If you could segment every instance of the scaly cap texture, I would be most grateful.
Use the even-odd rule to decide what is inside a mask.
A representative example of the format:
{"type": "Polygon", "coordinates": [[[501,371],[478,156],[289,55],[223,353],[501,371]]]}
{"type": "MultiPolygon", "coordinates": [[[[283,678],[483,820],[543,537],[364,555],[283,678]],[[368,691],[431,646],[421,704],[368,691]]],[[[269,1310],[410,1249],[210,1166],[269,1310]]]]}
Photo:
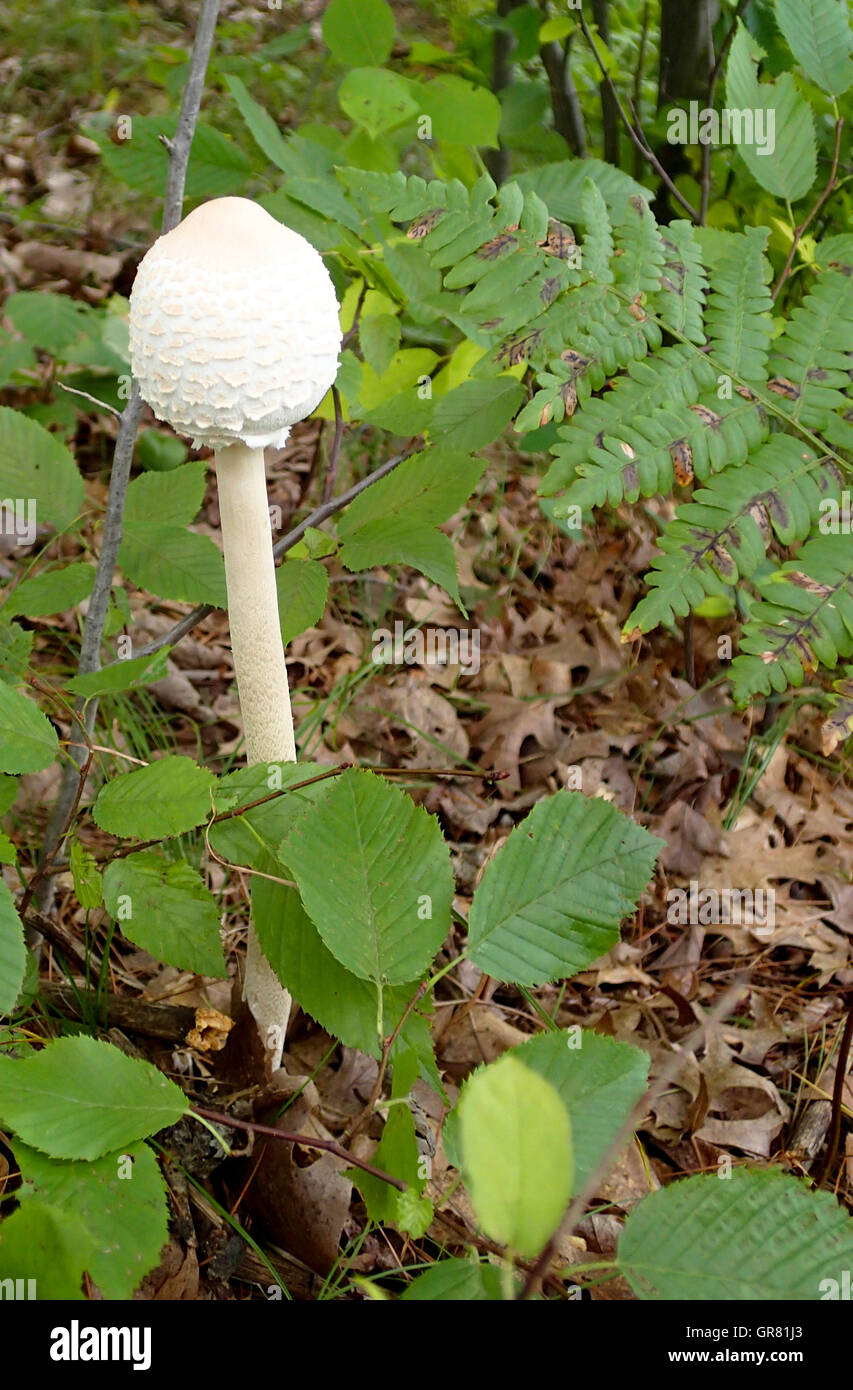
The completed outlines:
{"type": "Polygon", "coordinates": [[[140,262],[130,301],[130,348],[132,373],[155,415],[198,445],[219,448],[239,441],[253,448],[284,444],[291,425],[309,415],[336,380],[341,337],[335,290],[322,259],[310,243],[248,199],[228,197],[209,201],[195,209],[175,229],[159,238],[140,262]]]}

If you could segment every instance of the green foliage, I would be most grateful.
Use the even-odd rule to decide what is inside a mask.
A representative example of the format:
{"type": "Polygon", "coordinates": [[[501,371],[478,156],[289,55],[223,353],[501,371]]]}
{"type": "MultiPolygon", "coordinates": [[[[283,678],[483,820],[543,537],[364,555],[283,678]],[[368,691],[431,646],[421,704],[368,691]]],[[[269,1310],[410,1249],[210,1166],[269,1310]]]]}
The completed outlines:
{"type": "Polygon", "coordinates": [[[536,1072],[524,1066],[516,1053],[476,1072],[465,1087],[458,1106],[463,1172],[481,1227],[489,1238],[500,1242],[524,1257],[534,1259],[558,1226],[568,1204],[573,1182],[572,1142],[568,1112],[555,1088],[536,1072]]]}
{"type": "Polygon", "coordinates": [[[203,823],[210,813],[213,774],[186,757],[170,755],[156,760],[145,767],[124,773],[104,785],[94,805],[93,814],[97,824],[113,835],[154,838],[181,834],[203,823]]]}
{"type": "Polygon", "coordinates": [[[753,1171],[738,1168],[727,1180],[715,1175],[700,1175],[676,1182],[642,1200],[628,1218],[619,1243],[618,1265],[639,1298],[742,1301],[821,1300],[823,1279],[837,1279],[853,1258],[853,1222],[828,1192],[811,1193],[804,1182],[773,1170],[753,1171]]]}
{"type": "Polygon", "coordinates": [[[152,1065],[129,1057],[111,1045],[81,1035],[61,1038],[42,1050],[18,1060],[0,1054],[0,1118],[23,1142],[54,1158],[94,1160],[177,1122],[189,1107],[180,1089],[152,1065]]]}
{"type": "Polygon", "coordinates": [[[515,828],[487,867],[473,899],[469,919],[469,953],[481,969],[498,979],[531,985],[577,973],[609,950],[618,938],[620,921],[628,914],[651,876],[659,841],[606,802],[564,790],[538,803],[524,822],[515,828]]]}

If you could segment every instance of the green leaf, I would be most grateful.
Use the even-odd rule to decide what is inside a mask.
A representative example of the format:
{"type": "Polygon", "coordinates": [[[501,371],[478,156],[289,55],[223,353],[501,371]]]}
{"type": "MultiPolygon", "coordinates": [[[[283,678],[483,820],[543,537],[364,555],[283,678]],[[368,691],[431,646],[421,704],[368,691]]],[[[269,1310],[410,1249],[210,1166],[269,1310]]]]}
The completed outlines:
{"type": "Polygon", "coordinates": [[[76,1217],[66,1210],[36,1202],[26,1202],[0,1223],[0,1280],[22,1280],[25,1292],[34,1286],[35,1297],[42,1300],[83,1300],[82,1271],[79,1256],[80,1247],[86,1236],[85,1229],[76,1217]]]}
{"type": "Polygon", "coordinates": [[[476,486],[485,468],[485,461],[443,447],[417,453],[406,459],[391,473],[367,489],[350,504],[339,523],[338,529],[340,537],[349,540],[370,522],[395,518],[411,520],[437,525],[445,521],[464,504],[476,486]]]}
{"type": "Polygon", "coordinates": [[[70,846],[69,863],[74,883],[75,892],[82,909],[93,909],[100,906],[103,900],[103,882],[101,872],[93,855],[86,851],[76,838],[72,838],[70,846]]]}
{"type": "Polygon", "coordinates": [[[296,817],[328,792],[328,781],[322,781],[290,792],[287,788],[329,771],[328,767],[315,763],[288,763],[273,762],[241,768],[221,778],[215,794],[216,813],[231,812],[282,791],[282,795],[276,796],[251,810],[212,824],[208,833],[210,844],[215,852],[232,863],[259,869],[264,856],[275,858],[276,848],[296,817]]]}
{"type": "Polygon", "coordinates": [[[127,1147],[124,1153],[110,1153],[92,1162],[55,1161],[17,1141],[12,1146],[24,1180],[18,1196],[24,1200],[24,1208],[41,1209],[44,1203],[69,1215],[83,1227],[83,1236],[74,1247],[77,1288],[83,1271],[87,1271],[107,1300],[129,1300],[145,1275],[158,1264],[161,1249],[168,1237],[166,1188],[153,1151],[140,1142],[127,1147]]]}
{"type": "Polygon", "coordinates": [[[606,801],[563,790],[539,802],[521,824],[515,827],[485,871],[474,896],[469,916],[468,954],[482,970],[500,980],[532,985],[575,974],[602,956],[618,941],[620,921],[635,910],[637,899],[653,873],[657,849],[662,843],[606,801]]]}
{"type": "Polygon", "coordinates": [[[740,143],[735,146],[750,172],[760,185],[775,196],[795,202],[804,197],[812,186],[816,176],[817,149],[811,108],[799,92],[791,73],[783,73],[773,82],[757,82],[756,63],[765,52],[750,35],[740,19],[738,29],[730,50],[726,71],[727,107],[744,112],[761,112],[765,123],[765,145],[740,143]]]}
{"type": "Polygon", "coordinates": [[[51,724],[34,702],[6,683],[0,681],[0,771],[15,774],[39,771],[49,766],[58,753],[58,737],[51,724]]]}
{"type": "Polygon", "coordinates": [[[138,586],[160,596],[184,602],[207,602],[224,608],[227,603],[223,557],[210,537],[184,529],[196,515],[202,503],[206,482],[206,464],[202,461],[193,461],[165,473],[146,472],[132,482],[128,490],[122,542],[118,559],[121,570],[138,586]]]}
{"type": "Polygon", "coordinates": [[[304,905],[329,949],[346,968],[377,985],[409,982],[424,973],[443,941],[449,928],[453,883],[448,849],[436,820],[397,787],[373,773],[352,769],[336,779],[322,801],[310,809],[290,828],[278,855],[295,879],[304,905]]]}
{"type": "Polygon", "coordinates": [[[399,318],[392,314],[382,313],[369,316],[361,321],[359,328],[359,341],[365,360],[370,368],[380,377],[385,372],[400,347],[401,327],[399,318]]]}
{"type": "Polygon", "coordinates": [[[419,1240],[430,1226],[434,1213],[432,1203],[420,1195],[425,1185],[425,1178],[421,1177],[421,1164],[412,1112],[407,1104],[397,1104],[390,1109],[379,1144],[371,1162],[409,1185],[404,1193],[362,1170],[351,1169],[350,1175],[362,1194],[370,1219],[380,1224],[389,1224],[419,1240]]]}
{"type": "Polygon", "coordinates": [[[285,645],[295,637],[318,622],[324,611],[329,585],[328,573],[325,566],[318,561],[310,559],[288,559],[276,569],[276,583],[282,639],[285,645]]]}
{"type": "Polygon", "coordinates": [[[775,17],[794,56],[809,76],[825,91],[836,96],[846,91],[853,79],[853,64],[850,59],[851,33],[844,6],[836,0],[776,0],[775,17]]]}
{"type": "Polygon", "coordinates": [[[81,562],[77,562],[24,580],[11,594],[2,609],[4,620],[22,614],[30,618],[64,612],[72,608],[89,596],[94,582],[95,566],[81,562]]]}
{"type": "MultiPolygon", "coordinates": [[[[177,529],[147,526],[126,529],[119,552],[119,564],[125,575],[140,588],[162,597],[189,603],[208,603],[221,608],[228,606],[223,557],[209,536],[177,529]]],[[[144,474],[145,477],[170,475],[144,474]]]]}
{"type": "Polygon", "coordinates": [[[224,80],[250,132],[258,146],[271,162],[286,173],[292,173],[296,163],[294,154],[289,150],[287,142],[270,114],[252,98],[240,78],[233,74],[224,74],[224,80]]]}
{"type": "Polygon", "coordinates": [[[351,70],[343,80],[338,93],[338,101],[345,114],[362,127],[375,139],[381,133],[392,130],[417,112],[418,108],[411,95],[408,82],[394,72],[378,67],[358,67],[351,70]]]}
{"type": "Polygon", "coordinates": [[[24,681],[34,641],[34,631],[25,629],[16,622],[6,623],[0,620],[0,680],[11,686],[16,686],[24,681]]]}
{"type": "Polygon", "coordinates": [[[755,1301],[817,1301],[832,1296],[826,1280],[838,1282],[853,1263],[853,1221],[828,1192],[811,1193],[802,1181],[773,1169],[753,1170],[739,1168],[727,1179],[717,1175],[700,1175],[680,1180],[644,1198],[629,1215],[618,1247],[618,1266],[640,1299],[755,1301]]]}
{"type": "Polygon", "coordinates": [[[432,139],[471,146],[497,147],[501,113],[500,101],[488,88],[476,85],[454,74],[443,74],[426,83],[411,83],[418,111],[429,116],[432,124],[432,139]]]}
{"type": "Polygon", "coordinates": [[[71,455],[58,438],[19,412],[6,407],[0,407],[0,496],[26,502],[25,520],[29,520],[33,508],[38,524],[47,523],[59,530],[67,529],[85,508],[85,495],[82,480],[71,455]]]}
{"type": "Polygon", "coordinates": [[[363,527],[341,549],[340,558],[345,567],[355,572],[391,564],[406,564],[419,571],[446,590],[460,608],[455,553],[448,537],[419,522],[402,518],[393,518],[388,521],[374,521],[363,527]]]}
{"type": "Polygon", "coordinates": [[[115,777],[100,790],[93,809],[94,820],[101,828],[116,836],[150,838],[183,834],[208,820],[211,809],[211,790],[216,779],[211,772],[185,756],[167,755],[144,767],[115,777]]]}
{"type": "Polygon", "coordinates": [[[188,450],[183,441],[174,435],[165,433],[155,428],[142,429],[136,440],[136,455],[140,463],[146,470],[154,472],[169,472],[187,462],[188,450]]]}
{"type": "Polygon", "coordinates": [[[16,778],[0,773],[0,816],[5,815],[15,802],[21,785],[16,778]]]}
{"type": "Polygon", "coordinates": [[[129,484],[125,512],[125,522],[134,528],[143,526],[164,527],[184,527],[196,517],[204,499],[207,477],[207,463],[203,460],[193,460],[164,474],[148,473],[142,474],[129,484]]]}
{"type": "Polygon", "coordinates": [[[183,970],[219,978],[226,976],[219,931],[219,913],[216,901],[193,868],[185,861],[170,862],[155,852],[144,852],[110,862],[104,875],[103,888],[106,907],[126,937],[158,959],[183,970]]]}
{"type": "Polygon", "coordinates": [[[26,1143],[57,1158],[94,1159],[177,1122],[188,1110],[188,1103],[180,1089],[151,1064],[129,1057],[113,1046],[81,1034],[63,1037],[19,1061],[0,1054],[0,1117],[26,1143]]]}
{"type": "Polygon", "coordinates": [[[7,1016],[11,1013],[22,988],[26,968],[27,954],[25,945],[23,925],[17,911],[12,893],[6,884],[0,878],[0,1016],[7,1016]]]}
{"type": "Polygon", "coordinates": [[[322,26],[323,39],[335,58],[340,62],[351,67],[383,64],[389,56],[394,42],[395,22],[392,8],[383,0],[331,0],[323,15],[322,26]]]}
{"type": "MultiPolygon", "coordinates": [[[[129,136],[114,143],[106,132],[88,127],[86,132],[100,147],[103,161],[110,173],[137,191],[156,197],[162,196],[166,181],[168,155],[160,137],[173,138],[177,121],[174,116],[148,117],[133,115],[129,136]]],[[[185,199],[195,199],[240,193],[250,170],[249,161],[241,149],[219,131],[200,120],[195,126],[185,189],[185,199]]]]}
{"type": "Polygon", "coordinates": [[[574,1143],[575,1175],[574,1192],[582,1191],[647,1087],[649,1056],[644,1050],[585,1029],[574,1028],[569,1030],[547,1031],[511,1050],[510,1054],[554,1086],[569,1113],[574,1143]]]}
{"type": "Polygon", "coordinates": [[[475,1072],[465,1086],[459,1101],[459,1120],[464,1178],[483,1232],[525,1258],[535,1258],[558,1227],[571,1197],[573,1178],[572,1142],[568,1112],[554,1087],[512,1055],[506,1055],[498,1061],[475,1072]]]}
{"type": "MultiPolygon", "coordinates": [[[[251,885],[252,918],[266,958],[282,982],[299,1001],[302,1009],[345,1046],[356,1048],[377,1058],[381,1056],[382,1041],[377,1030],[377,999],[375,987],[348,971],[331,953],[303,907],[297,890],[268,878],[253,877],[251,885]]],[[[402,1016],[415,986],[385,988],[383,1006],[384,1027],[390,1032],[402,1016]]],[[[416,1029],[425,1023],[423,1017],[414,1010],[403,1025],[401,1038],[415,1040],[416,1029]]],[[[285,871],[273,858],[261,859],[256,866],[266,873],[284,876],[285,871]]]]}
{"type": "Polygon", "coordinates": [[[503,1297],[500,1272],[495,1266],[485,1263],[479,1263],[464,1257],[451,1257],[437,1262],[413,1280],[401,1296],[401,1301],[500,1301],[503,1297]]]}
{"type": "Polygon", "coordinates": [[[170,648],[162,648],[152,655],[135,658],[121,659],[98,671],[76,676],[65,683],[67,689],[86,698],[107,693],[111,693],[153,683],[166,676],[170,648]]]}
{"type": "Polygon", "coordinates": [[[19,332],[34,345],[56,357],[64,355],[64,351],[87,330],[91,313],[67,295],[41,290],[15,292],[5,301],[4,312],[19,332]]]}
{"type": "Polygon", "coordinates": [[[484,448],[499,436],[517,411],[524,396],[523,387],[513,378],[503,376],[488,380],[467,380],[436,402],[430,431],[442,448],[456,449],[467,453],[484,448]]]}

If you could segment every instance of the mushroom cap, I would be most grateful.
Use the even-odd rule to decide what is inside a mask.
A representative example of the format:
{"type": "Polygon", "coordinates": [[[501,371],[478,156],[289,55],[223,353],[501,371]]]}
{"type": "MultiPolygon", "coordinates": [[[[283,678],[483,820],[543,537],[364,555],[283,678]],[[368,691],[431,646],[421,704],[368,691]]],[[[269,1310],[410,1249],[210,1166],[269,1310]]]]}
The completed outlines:
{"type": "Polygon", "coordinates": [[[219,448],[239,441],[253,448],[285,443],[291,425],[311,414],[336,379],[341,336],[335,290],[323,260],[311,244],[249,199],[222,197],[198,206],[178,226],[155,241],[140,263],[130,299],[130,368],[155,416],[200,445],[219,448]]]}

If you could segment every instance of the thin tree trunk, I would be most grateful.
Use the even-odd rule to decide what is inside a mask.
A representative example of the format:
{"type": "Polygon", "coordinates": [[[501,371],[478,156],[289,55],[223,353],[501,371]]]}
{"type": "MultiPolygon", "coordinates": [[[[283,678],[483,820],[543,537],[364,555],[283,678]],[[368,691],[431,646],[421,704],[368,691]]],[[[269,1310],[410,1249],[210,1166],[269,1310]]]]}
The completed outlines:
{"type": "MultiPolygon", "coordinates": [[[[603,81],[599,86],[602,113],[603,131],[603,158],[607,162],[619,167],[620,159],[620,143],[619,139],[620,123],[619,112],[612,91],[603,81]]],[[[603,43],[609,46],[610,37],[608,5],[608,0],[593,0],[593,15],[599,36],[603,43]]]]}
{"type": "Polygon", "coordinates": [[[580,158],[585,158],[587,154],[586,133],[580,104],[571,74],[569,61],[571,40],[571,35],[563,48],[554,40],[542,46],[540,54],[550,87],[554,128],[565,140],[573,154],[580,158]]]}

